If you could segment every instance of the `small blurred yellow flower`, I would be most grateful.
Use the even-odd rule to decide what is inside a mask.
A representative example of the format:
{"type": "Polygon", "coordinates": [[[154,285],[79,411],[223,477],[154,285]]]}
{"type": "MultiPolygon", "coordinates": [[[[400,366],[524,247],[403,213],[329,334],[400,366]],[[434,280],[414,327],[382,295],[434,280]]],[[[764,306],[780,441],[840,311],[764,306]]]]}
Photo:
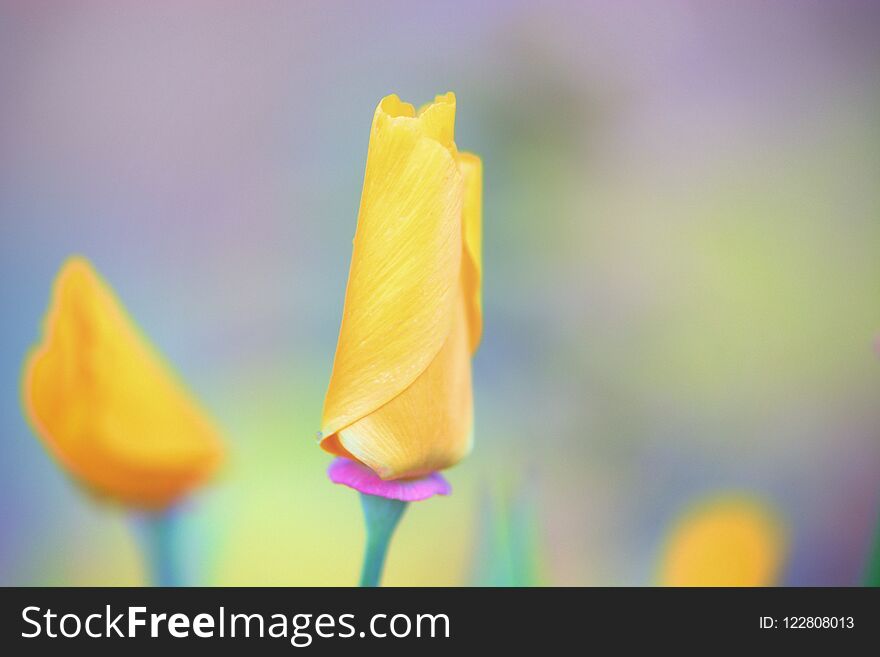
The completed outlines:
{"type": "Polygon", "coordinates": [[[678,520],[668,536],[661,560],[659,582],[663,586],[772,586],[778,583],[786,547],[785,533],[779,520],[770,509],[756,500],[747,497],[727,495],[700,503],[678,520]]]}
{"type": "Polygon", "coordinates": [[[385,480],[416,477],[454,465],[470,451],[472,415],[471,358],[479,343],[482,328],[481,287],[481,226],[482,166],[479,157],[458,151],[454,142],[455,96],[449,92],[417,111],[394,94],[383,99],[376,110],[371,131],[363,189],[337,349],[323,415],[321,445],[326,451],[362,462],[385,480]]]}
{"type": "Polygon", "coordinates": [[[64,264],[55,282],[52,300],[45,320],[43,340],[28,357],[23,378],[23,397],[27,416],[51,452],[78,481],[97,494],[138,508],[159,509],[168,505],[210,476],[223,458],[223,448],[217,432],[171,372],[138,331],[110,289],[85,258],[73,257],[64,264]]]}

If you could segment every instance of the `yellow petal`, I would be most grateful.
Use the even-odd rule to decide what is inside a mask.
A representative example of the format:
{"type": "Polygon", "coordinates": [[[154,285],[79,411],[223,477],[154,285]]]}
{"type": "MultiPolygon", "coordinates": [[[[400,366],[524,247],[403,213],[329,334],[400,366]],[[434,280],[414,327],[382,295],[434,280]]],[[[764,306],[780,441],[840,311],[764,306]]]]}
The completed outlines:
{"type": "Polygon", "coordinates": [[[440,351],[425,371],[406,389],[386,404],[338,433],[338,439],[345,451],[339,453],[352,456],[371,468],[384,479],[421,476],[453,465],[470,452],[472,441],[472,399],[469,336],[463,295],[460,295],[452,331],[440,351]]]}
{"type": "Polygon", "coordinates": [[[340,453],[339,442],[335,434],[369,415],[401,394],[425,372],[448,340],[461,287],[463,181],[455,157],[453,134],[455,99],[450,93],[416,115],[412,107],[392,95],[380,101],[372,126],[362,197],[335,360],[324,407],[322,447],[340,453]]]}
{"type": "Polygon", "coordinates": [[[462,264],[462,272],[470,335],[470,348],[472,353],[476,352],[482,333],[482,189],[482,162],[478,156],[463,152],[458,155],[459,167],[464,179],[463,228],[464,257],[462,264]]]}
{"type": "Polygon", "coordinates": [[[454,124],[456,108],[456,100],[452,91],[446,94],[436,96],[433,102],[425,105],[419,110],[418,115],[421,131],[427,136],[435,140],[455,154],[454,133],[454,124]]]}
{"type": "Polygon", "coordinates": [[[771,511],[757,501],[738,497],[721,497],[700,505],[685,515],[672,530],[663,553],[660,570],[660,584],[667,586],[771,586],[777,584],[785,550],[784,532],[779,521],[771,511]]]}
{"type": "Polygon", "coordinates": [[[131,505],[149,508],[164,507],[207,478],[218,466],[224,452],[216,430],[159,357],[139,333],[112,292],[84,258],[71,258],[65,263],[56,280],[52,301],[45,322],[43,342],[32,352],[24,369],[23,394],[27,416],[50,450],[74,477],[97,493],[131,505]]]}

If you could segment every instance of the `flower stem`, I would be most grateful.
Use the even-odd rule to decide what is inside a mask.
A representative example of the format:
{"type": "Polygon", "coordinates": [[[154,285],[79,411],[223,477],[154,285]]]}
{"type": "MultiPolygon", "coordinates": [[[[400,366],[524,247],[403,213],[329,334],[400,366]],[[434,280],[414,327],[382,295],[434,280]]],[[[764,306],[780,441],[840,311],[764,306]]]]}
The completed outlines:
{"type": "Polygon", "coordinates": [[[868,566],[865,573],[864,586],[869,587],[880,587],[880,520],[878,520],[873,539],[873,543],[869,557],[868,566]]]}
{"type": "Polygon", "coordinates": [[[392,499],[361,493],[361,502],[364,514],[366,529],[366,544],[364,560],[360,582],[360,587],[375,587],[379,586],[390,540],[408,503],[400,500],[392,499]]]}
{"type": "Polygon", "coordinates": [[[149,578],[150,585],[160,587],[173,587],[185,585],[182,565],[180,561],[177,543],[178,531],[178,521],[177,514],[170,510],[146,514],[138,518],[139,532],[149,578]]]}

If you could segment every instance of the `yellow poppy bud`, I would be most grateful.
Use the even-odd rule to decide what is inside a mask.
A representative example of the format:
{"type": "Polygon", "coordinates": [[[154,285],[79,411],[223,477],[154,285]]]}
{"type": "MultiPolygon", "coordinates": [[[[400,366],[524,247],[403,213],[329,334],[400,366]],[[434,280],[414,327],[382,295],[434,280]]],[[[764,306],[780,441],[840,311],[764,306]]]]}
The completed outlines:
{"type": "Polygon", "coordinates": [[[702,503],[684,515],[676,524],[669,535],[662,558],[660,570],[660,584],[667,586],[770,586],[777,585],[785,550],[785,538],[781,524],[772,512],[756,501],[740,497],[726,496],[702,503]]]}
{"type": "Polygon", "coordinates": [[[57,277],[44,328],[43,341],[30,353],[23,376],[23,395],[27,417],[48,448],[74,478],[95,493],[132,506],[150,509],[164,508],[214,473],[223,456],[223,449],[217,431],[136,328],[107,284],[101,279],[86,259],[75,257],[66,261],[57,277]]]}
{"type": "Polygon", "coordinates": [[[481,282],[481,218],[482,172],[479,157],[457,151],[454,141],[455,96],[449,92],[417,111],[394,94],[380,101],[374,116],[367,157],[366,170],[336,356],[324,406],[321,446],[331,453],[360,461],[385,480],[417,477],[454,465],[470,451],[472,416],[471,359],[482,333],[481,282]]]}

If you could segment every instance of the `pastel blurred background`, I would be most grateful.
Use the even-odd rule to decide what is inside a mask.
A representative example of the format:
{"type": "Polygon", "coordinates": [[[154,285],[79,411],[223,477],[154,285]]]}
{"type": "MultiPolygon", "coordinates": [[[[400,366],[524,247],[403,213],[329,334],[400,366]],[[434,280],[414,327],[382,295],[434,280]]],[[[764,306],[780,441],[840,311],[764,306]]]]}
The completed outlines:
{"type": "Polygon", "coordinates": [[[384,581],[393,585],[491,584],[626,585],[653,583],[669,530],[689,507],[717,494],[740,492],[768,509],[787,543],[779,583],[798,585],[858,584],[880,510],[880,361],[871,348],[880,317],[880,4],[868,2],[406,2],[260,2],[236,3],[2,2],[0,8],[0,584],[138,585],[145,580],[130,521],[117,509],[95,505],[72,485],[29,430],[20,406],[21,362],[38,335],[53,276],[67,254],[86,254],[223,429],[232,454],[222,477],[187,502],[186,551],[200,582],[211,584],[347,585],[357,581],[363,532],[357,495],[326,480],[327,457],[314,443],[335,346],[373,109],[382,96],[393,91],[418,104],[450,89],[458,94],[457,143],[483,156],[485,171],[485,334],[475,362],[476,446],[472,457],[448,473],[454,495],[411,506],[392,547],[384,581]]]}

